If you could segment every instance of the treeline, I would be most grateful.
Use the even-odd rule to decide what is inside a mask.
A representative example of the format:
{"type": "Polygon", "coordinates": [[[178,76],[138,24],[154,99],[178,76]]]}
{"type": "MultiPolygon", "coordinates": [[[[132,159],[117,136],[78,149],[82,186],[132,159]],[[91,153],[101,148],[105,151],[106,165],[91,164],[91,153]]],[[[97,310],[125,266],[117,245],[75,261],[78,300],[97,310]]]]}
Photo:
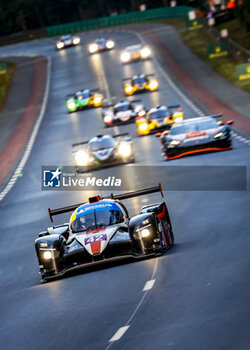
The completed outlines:
{"type": "MultiPolygon", "coordinates": [[[[108,16],[120,13],[139,10],[141,4],[146,4],[147,8],[154,8],[166,6],[170,0],[0,0],[0,35],[4,35],[17,32],[36,29],[47,26],[60,24],[100,17],[108,16]]],[[[188,1],[180,0],[181,3],[186,3],[188,1]]]]}
{"type": "MultiPolygon", "coordinates": [[[[148,9],[166,6],[169,6],[171,0],[0,0],[0,36],[6,35],[23,31],[32,30],[47,26],[68,23],[88,19],[113,15],[132,11],[136,11],[140,9],[140,5],[145,4],[148,9]]],[[[235,0],[240,6],[240,17],[250,31],[250,0],[235,0]]],[[[177,5],[188,5],[194,7],[204,8],[205,4],[208,4],[207,0],[176,0],[177,5]]]]}

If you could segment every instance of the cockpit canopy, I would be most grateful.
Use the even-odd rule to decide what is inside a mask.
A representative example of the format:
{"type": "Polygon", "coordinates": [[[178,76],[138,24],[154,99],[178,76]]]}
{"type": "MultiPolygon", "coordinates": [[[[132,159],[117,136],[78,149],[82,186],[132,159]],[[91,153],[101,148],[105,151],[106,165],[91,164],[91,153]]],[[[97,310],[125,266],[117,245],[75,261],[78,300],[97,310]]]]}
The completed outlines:
{"type": "Polygon", "coordinates": [[[73,214],[71,218],[71,227],[72,233],[80,233],[80,232],[93,230],[103,228],[121,223],[124,221],[124,216],[122,211],[120,207],[116,203],[110,202],[100,202],[93,204],[86,204],[77,209],[73,214]]]}

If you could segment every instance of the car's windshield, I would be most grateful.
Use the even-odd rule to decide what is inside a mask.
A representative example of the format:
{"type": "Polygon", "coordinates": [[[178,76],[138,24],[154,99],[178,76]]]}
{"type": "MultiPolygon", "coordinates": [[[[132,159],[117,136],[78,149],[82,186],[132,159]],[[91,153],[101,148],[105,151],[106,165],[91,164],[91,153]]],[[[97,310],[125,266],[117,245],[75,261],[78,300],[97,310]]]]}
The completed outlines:
{"type": "Polygon", "coordinates": [[[85,91],[80,91],[76,93],[76,98],[79,100],[85,99],[90,97],[90,91],[88,90],[83,90],[85,91]]]}
{"type": "Polygon", "coordinates": [[[116,105],[114,108],[114,113],[116,113],[124,111],[131,110],[132,108],[131,104],[129,103],[122,103],[124,104],[116,105]]]}
{"type": "Polygon", "coordinates": [[[64,35],[66,36],[62,36],[61,39],[62,40],[70,40],[71,38],[71,36],[69,35],[64,35]]]}
{"type": "Polygon", "coordinates": [[[147,78],[145,77],[137,77],[132,79],[132,84],[141,84],[146,82],[147,80],[147,78]]]}
{"type": "Polygon", "coordinates": [[[217,127],[218,126],[215,120],[211,119],[204,119],[206,120],[201,120],[193,122],[185,123],[181,123],[179,124],[177,123],[171,128],[170,133],[172,135],[184,134],[200,131],[204,131],[209,129],[213,129],[217,127]]]}
{"type": "Polygon", "coordinates": [[[97,44],[101,45],[105,45],[106,40],[102,38],[101,39],[97,39],[96,42],[97,44]]]}
{"type": "Polygon", "coordinates": [[[98,229],[124,222],[123,214],[119,207],[116,205],[111,205],[111,209],[92,209],[88,211],[87,211],[82,215],[72,222],[71,227],[73,233],[98,229]]]}
{"type": "Polygon", "coordinates": [[[155,111],[154,111],[150,113],[149,112],[148,118],[153,119],[161,118],[169,116],[169,111],[166,109],[159,109],[155,111]]]}
{"type": "Polygon", "coordinates": [[[141,47],[140,45],[137,45],[133,46],[127,47],[125,51],[133,52],[138,51],[142,48],[141,47]]]}
{"type": "Polygon", "coordinates": [[[89,148],[91,152],[96,151],[101,149],[114,148],[116,144],[116,143],[114,139],[110,137],[110,138],[95,140],[97,141],[90,141],[89,144],[89,148]]]}

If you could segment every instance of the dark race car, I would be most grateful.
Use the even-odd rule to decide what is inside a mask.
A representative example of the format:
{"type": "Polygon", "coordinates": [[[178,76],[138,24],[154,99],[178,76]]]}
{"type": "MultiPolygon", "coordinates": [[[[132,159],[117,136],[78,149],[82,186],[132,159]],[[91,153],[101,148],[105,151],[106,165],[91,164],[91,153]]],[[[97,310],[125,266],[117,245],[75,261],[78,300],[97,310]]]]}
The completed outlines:
{"type": "Polygon", "coordinates": [[[142,116],[138,116],[136,119],[136,123],[137,131],[139,136],[146,135],[168,128],[169,128],[173,125],[175,121],[179,121],[183,120],[184,116],[183,110],[180,107],[180,105],[175,105],[169,106],[161,105],[156,107],[149,110],[146,115],[142,116]]]}
{"type": "Polygon", "coordinates": [[[76,46],[80,44],[80,38],[78,36],[64,35],[65,36],[61,36],[60,39],[56,40],[55,45],[57,50],[60,50],[68,47],[75,46],[76,46]]]}
{"type": "Polygon", "coordinates": [[[154,77],[156,75],[152,74],[139,74],[137,75],[132,76],[134,77],[125,78],[123,79],[124,83],[123,85],[124,93],[127,96],[134,95],[132,94],[139,93],[148,91],[152,92],[158,90],[158,86],[159,86],[158,80],[154,77]],[[150,77],[154,76],[153,77],[153,78],[150,77]]]}
{"type": "Polygon", "coordinates": [[[231,125],[234,121],[229,121],[225,123],[221,121],[217,122],[215,118],[223,116],[220,114],[203,117],[186,119],[173,125],[170,131],[165,131],[161,134],[156,135],[160,136],[160,140],[165,160],[169,160],[192,154],[213,151],[220,151],[232,149],[232,145],[229,125],[231,125]]]}
{"type": "Polygon", "coordinates": [[[134,158],[133,145],[132,140],[127,133],[116,135],[113,136],[109,135],[99,135],[87,141],[73,144],[73,156],[75,165],[78,172],[86,172],[92,170],[103,168],[115,165],[122,164],[132,163],[136,160],[134,158]]]}
{"type": "Polygon", "coordinates": [[[39,233],[38,237],[35,241],[35,245],[42,281],[48,280],[64,274],[69,271],[85,266],[111,261],[128,258],[141,258],[160,255],[174,244],[174,237],[167,207],[164,201],[157,203],[147,205],[142,207],[138,215],[130,218],[126,208],[121,200],[149,194],[160,191],[163,196],[160,184],[159,186],[118,195],[112,195],[103,199],[99,196],[92,197],[86,202],[53,210],[48,210],[52,222],[52,216],[73,211],[68,224],[50,227],[45,231],[39,233]]]}
{"type": "Polygon", "coordinates": [[[95,41],[88,44],[88,51],[90,54],[94,54],[95,53],[104,51],[113,49],[115,45],[115,44],[114,40],[110,39],[101,38],[97,39],[95,41]]]}
{"type": "Polygon", "coordinates": [[[70,113],[88,108],[94,108],[101,107],[103,100],[103,94],[97,89],[83,89],[78,91],[74,94],[70,94],[66,96],[66,105],[68,113],[70,113]]]}
{"type": "Polygon", "coordinates": [[[103,106],[103,110],[102,114],[104,123],[106,127],[110,127],[116,125],[120,125],[128,123],[134,122],[135,118],[139,116],[143,117],[146,113],[145,108],[142,104],[134,104],[141,101],[140,100],[126,101],[122,100],[116,104],[103,106]]]}

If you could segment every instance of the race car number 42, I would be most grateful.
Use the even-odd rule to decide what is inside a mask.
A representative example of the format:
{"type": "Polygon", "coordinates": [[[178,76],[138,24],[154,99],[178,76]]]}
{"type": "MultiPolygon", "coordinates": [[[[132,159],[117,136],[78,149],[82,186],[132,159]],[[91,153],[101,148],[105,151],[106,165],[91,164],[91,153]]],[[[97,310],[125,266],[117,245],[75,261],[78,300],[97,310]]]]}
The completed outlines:
{"type": "Polygon", "coordinates": [[[96,235],[89,237],[85,239],[85,245],[100,241],[104,241],[107,240],[107,235],[105,234],[99,234],[101,235],[96,235]]]}

